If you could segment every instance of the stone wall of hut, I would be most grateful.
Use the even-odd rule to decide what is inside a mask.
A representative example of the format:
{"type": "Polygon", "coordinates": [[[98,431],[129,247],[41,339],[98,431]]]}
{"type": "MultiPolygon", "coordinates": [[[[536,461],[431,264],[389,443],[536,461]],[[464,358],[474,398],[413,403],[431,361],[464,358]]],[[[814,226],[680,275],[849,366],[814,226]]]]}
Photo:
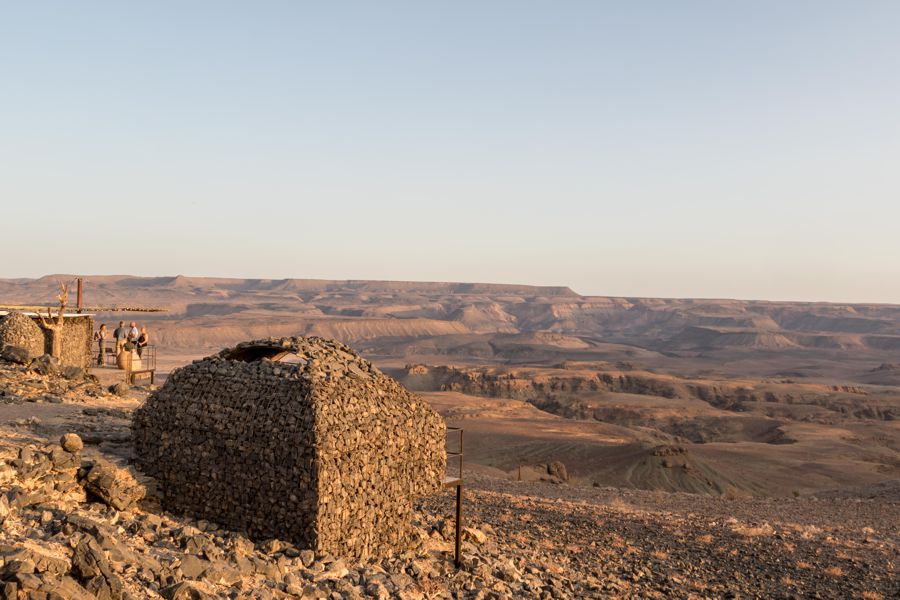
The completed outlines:
{"type": "MultiPolygon", "coordinates": [[[[92,340],[94,323],[92,318],[88,316],[74,316],[65,318],[62,333],[63,337],[60,360],[62,366],[74,366],[87,369],[93,365],[92,356],[96,359],[96,354],[93,350],[92,340]]],[[[50,333],[45,330],[45,353],[50,354],[52,347],[50,333]]]]}
{"type": "Polygon", "coordinates": [[[446,460],[444,420],[423,401],[405,390],[399,383],[385,376],[351,372],[350,376],[322,380],[313,390],[316,409],[316,438],[318,442],[318,549],[338,555],[378,556],[388,549],[404,548],[408,544],[413,498],[436,491],[443,478],[446,460]]]}

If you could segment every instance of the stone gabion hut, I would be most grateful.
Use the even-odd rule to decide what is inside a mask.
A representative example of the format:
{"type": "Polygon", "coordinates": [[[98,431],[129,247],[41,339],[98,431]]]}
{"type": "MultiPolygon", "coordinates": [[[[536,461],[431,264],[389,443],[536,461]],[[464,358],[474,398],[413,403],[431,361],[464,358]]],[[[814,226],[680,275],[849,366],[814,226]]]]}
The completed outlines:
{"type": "Polygon", "coordinates": [[[32,319],[21,312],[14,311],[0,317],[0,351],[7,347],[23,349],[28,360],[44,355],[45,340],[43,331],[32,319]]]}
{"type": "Polygon", "coordinates": [[[313,337],[297,337],[246,342],[174,371],[160,389],[135,411],[133,422],[134,455],[141,470],[157,479],[166,509],[208,519],[258,539],[279,538],[316,551],[361,558],[386,555],[410,545],[412,500],[440,488],[446,467],[445,422],[425,403],[340,342],[313,337]]]}
{"type": "MultiPolygon", "coordinates": [[[[29,359],[52,353],[52,334],[40,325],[40,314],[13,311],[0,317],[0,352],[5,347],[17,347],[26,351],[29,359]]],[[[96,352],[92,343],[94,322],[92,316],[87,314],[65,314],[61,331],[61,355],[58,357],[62,366],[72,366],[87,369],[92,365],[96,352]]]]}

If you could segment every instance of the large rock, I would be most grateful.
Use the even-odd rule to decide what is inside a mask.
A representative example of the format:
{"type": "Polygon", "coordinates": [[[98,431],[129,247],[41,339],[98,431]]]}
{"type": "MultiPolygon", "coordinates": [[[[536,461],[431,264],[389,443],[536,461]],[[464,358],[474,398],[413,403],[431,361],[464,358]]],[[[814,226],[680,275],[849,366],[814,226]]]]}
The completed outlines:
{"type": "Polygon", "coordinates": [[[0,570],[0,575],[7,578],[19,573],[49,573],[59,575],[65,574],[70,569],[70,562],[68,558],[52,548],[46,547],[32,541],[26,541],[13,547],[7,546],[0,546],[0,556],[3,560],[3,566],[0,570]]]}
{"type": "Polygon", "coordinates": [[[36,589],[37,592],[45,594],[48,600],[96,600],[97,596],[90,593],[76,581],[72,578],[68,576],[45,575],[41,577],[41,583],[36,589]]]}
{"type": "Polygon", "coordinates": [[[114,571],[104,551],[98,542],[92,535],[84,534],[74,549],[72,560],[72,571],[82,582],[85,588],[97,598],[112,600],[120,600],[124,596],[122,579],[114,571]]]}
{"type": "Polygon", "coordinates": [[[108,391],[113,394],[123,397],[127,396],[130,389],[129,385],[123,382],[119,382],[109,386],[108,391]]]}
{"type": "Polygon", "coordinates": [[[215,596],[201,588],[199,584],[191,582],[182,582],[162,589],[160,593],[165,600],[212,600],[215,596]]]}
{"type": "Polygon", "coordinates": [[[59,373],[60,369],[60,361],[56,358],[48,354],[44,354],[32,360],[29,366],[29,369],[41,375],[55,375],[59,373]]]}
{"type": "Polygon", "coordinates": [[[98,458],[85,477],[83,483],[85,489],[108,505],[118,510],[124,510],[130,507],[143,498],[146,492],[145,488],[135,480],[133,476],[127,470],[119,468],[106,460],[98,458]]]}
{"type": "Polygon", "coordinates": [[[63,435],[60,440],[60,446],[68,452],[73,453],[78,452],[83,449],[83,440],[75,433],[70,432],[63,435]]]}
{"type": "Polygon", "coordinates": [[[338,555],[362,557],[387,554],[410,547],[413,541],[410,519],[414,497],[440,489],[445,469],[445,423],[430,407],[342,343],[313,337],[247,342],[172,372],[165,384],[134,412],[133,435],[136,462],[144,472],[156,478],[162,490],[164,507],[248,532],[255,540],[282,538],[302,547],[338,555]]]}
{"type": "Polygon", "coordinates": [[[62,471],[76,470],[81,467],[81,459],[80,452],[69,452],[60,446],[54,446],[50,453],[51,461],[55,470],[62,471]]]}
{"type": "Polygon", "coordinates": [[[24,365],[28,365],[33,358],[26,349],[18,346],[7,345],[0,347],[0,359],[13,363],[24,365]]]}
{"type": "Polygon", "coordinates": [[[15,348],[16,363],[27,364],[33,359],[44,354],[45,346],[45,340],[43,332],[33,319],[20,312],[13,311],[0,319],[0,356],[9,360],[9,347],[15,348]]]}

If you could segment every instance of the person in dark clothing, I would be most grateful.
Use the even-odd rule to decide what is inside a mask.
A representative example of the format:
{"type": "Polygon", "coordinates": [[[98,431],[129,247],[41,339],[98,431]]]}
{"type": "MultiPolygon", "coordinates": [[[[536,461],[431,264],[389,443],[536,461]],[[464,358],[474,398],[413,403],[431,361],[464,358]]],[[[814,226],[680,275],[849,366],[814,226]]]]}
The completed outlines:
{"type": "Polygon", "coordinates": [[[108,337],[108,332],[105,324],[101,324],[99,330],[94,334],[94,338],[98,343],[99,353],[97,359],[97,366],[103,366],[104,362],[104,356],[106,348],[106,340],[108,337]]]}
{"type": "Polygon", "coordinates": [[[147,332],[146,326],[142,326],[140,329],[140,333],[135,342],[136,347],[138,356],[142,358],[143,350],[149,343],[149,338],[147,332]]]}
{"type": "Polygon", "coordinates": [[[113,331],[113,336],[116,342],[116,354],[118,355],[122,350],[127,338],[128,334],[128,330],[125,325],[125,321],[120,321],[118,327],[113,331]]]}

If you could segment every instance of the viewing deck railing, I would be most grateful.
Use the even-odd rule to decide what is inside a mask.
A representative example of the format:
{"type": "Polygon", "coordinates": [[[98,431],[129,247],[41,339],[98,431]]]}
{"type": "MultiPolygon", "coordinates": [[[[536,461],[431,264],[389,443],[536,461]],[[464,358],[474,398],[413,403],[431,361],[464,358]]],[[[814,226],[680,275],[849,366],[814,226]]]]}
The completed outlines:
{"type": "Polygon", "coordinates": [[[126,383],[133,384],[136,379],[142,377],[149,377],[150,383],[154,384],[155,372],[157,365],[157,348],[153,345],[148,345],[135,352],[126,352],[122,363],[120,363],[115,341],[107,339],[102,345],[95,343],[91,364],[95,367],[124,369],[126,383]]]}
{"type": "Polygon", "coordinates": [[[449,462],[458,460],[458,473],[454,475],[447,475],[445,472],[444,483],[444,487],[456,487],[455,546],[454,563],[458,569],[461,565],[461,544],[462,522],[462,500],[463,478],[463,429],[458,427],[447,427],[447,432],[448,436],[458,433],[457,451],[452,451],[448,449],[447,453],[448,463],[447,467],[450,468],[449,462]]]}

